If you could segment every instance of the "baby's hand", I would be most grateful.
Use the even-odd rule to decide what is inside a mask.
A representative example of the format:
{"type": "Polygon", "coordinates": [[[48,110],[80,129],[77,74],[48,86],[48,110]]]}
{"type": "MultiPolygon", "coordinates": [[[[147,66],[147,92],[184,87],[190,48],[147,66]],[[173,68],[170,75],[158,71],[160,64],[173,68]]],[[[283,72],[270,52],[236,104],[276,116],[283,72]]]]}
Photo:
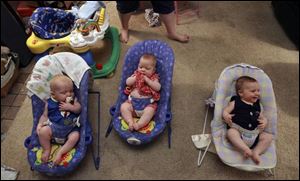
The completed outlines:
{"type": "Polygon", "coordinates": [[[71,111],[73,106],[71,103],[61,102],[59,105],[59,110],[62,111],[71,111]]]}
{"type": "Polygon", "coordinates": [[[258,127],[259,129],[263,131],[265,128],[267,124],[267,119],[263,116],[260,115],[258,119],[259,124],[258,127]]]}
{"type": "Polygon", "coordinates": [[[232,117],[235,115],[233,114],[224,113],[223,116],[223,118],[228,125],[231,126],[232,124],[232,117]]]}
{"type": "Polygon", "coordinates": [[[145,75],[143,75],[143,77],[146,83],[149,84],[149,80],[150,81],[152,80],[145,75]]]}

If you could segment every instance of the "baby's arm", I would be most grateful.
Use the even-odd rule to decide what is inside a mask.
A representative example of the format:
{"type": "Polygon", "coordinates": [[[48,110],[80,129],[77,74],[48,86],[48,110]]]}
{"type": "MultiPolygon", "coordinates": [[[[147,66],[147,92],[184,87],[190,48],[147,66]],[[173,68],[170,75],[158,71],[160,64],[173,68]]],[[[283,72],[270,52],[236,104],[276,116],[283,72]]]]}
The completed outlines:
{"type": "Polygon", "coordinates": [[[39,120],[39,122],[37,126],[37,132],[39,132],[40,128],[44,126],[46,123],[48,119],[48,104],[46,100],[45,104],[44,111],[39,120]]]}
{"type": "Polygon", "coordinates": [[[76,97],[73,104],[64,102],[61,102],[59,106],[60,111],[69,111],[74,113],[77,114],[81,112],[81,106],[76,97]]]}
{"type": "Polygon", "coordinates": [[[262,132],[264,130],[268,122],[267,118],[264,116],[262,111],[261,110],[258,120],[259,124],[258,127],[262,132]]]}
{"type": "Polygon", "coordinates": [[[146,76],[144,76],[145,81],[153,90],[158,92],[159,90],[160,92],[161,86],[161,85],[157,79],[156,79],[153,81],[146,76]]]}
{"type": "Polygon", "coordinates": [[[126,79],[126,84],[127,86],[131,86],[135,83],[136,79],[136,76],[134,75],[131,76],[126,79]]]}
{"type": "Polygon", "coordinates": [[[232,118],[234,115],[235,114],[230,114],[233,110],[234,109],[235,101],[230,101],[232,102],[228,102],[230,103],[224,108],[223,113],[222,115],[225,122],[230,126],[231,126],[232,122],[232,118]]]}

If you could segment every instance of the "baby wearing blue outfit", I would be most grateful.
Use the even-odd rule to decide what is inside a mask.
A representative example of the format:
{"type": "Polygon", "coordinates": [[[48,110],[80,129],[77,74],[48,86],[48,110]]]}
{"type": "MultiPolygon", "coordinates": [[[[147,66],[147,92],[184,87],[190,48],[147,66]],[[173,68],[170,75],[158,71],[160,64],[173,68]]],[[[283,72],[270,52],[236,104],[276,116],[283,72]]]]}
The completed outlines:
{"type": "Polygon", "coordinates": [[[62,155],[68,152],[75,146],[78,141],[80,136],[79,121],[79,115],[81,111],[81,106],[77,99],[74,96],[73,88],[73,84],[72,80],[68,77],[64,75],[55,75],[50,81],[51,96],[45,104],[45,108],[43,113],[39,121],[37,128],[37,132],[39,139],[39,141],[43,149],[42,158],[41,158],[43,162],[47,162],[49,158],[51,151],[51,140],[55,139],[54,140],[58,143],[64,144],[58,151],[54,160],[54,164],[57,165],[60,163],[62,155]]]}
{"type": "Polygon", "coordinates": [[[260,108],[259,98],[260,96],[259,84],[254,78],[247,76],[242,76],[237,79],[235,88],[237,96],[233,96],[230,101],[227,107],[224,108],[223,113],[223,118],[227,125],[228,126],[227,137],[232,144],[240,151],[242,152],[244,157],[247,158],[251,157],[251,158],[257,165],[260,164],[260,155],[269,147],[271,143],[273,138],[272,134],[265,132],[264,130],[267,124],[267,119],[264,117],[260,108]]]}

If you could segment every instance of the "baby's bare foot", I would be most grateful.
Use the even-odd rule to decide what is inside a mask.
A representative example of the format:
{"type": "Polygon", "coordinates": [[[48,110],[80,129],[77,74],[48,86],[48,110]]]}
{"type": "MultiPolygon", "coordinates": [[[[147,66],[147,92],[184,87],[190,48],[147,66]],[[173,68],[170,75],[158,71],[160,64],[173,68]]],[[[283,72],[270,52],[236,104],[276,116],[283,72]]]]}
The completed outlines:
{"type": "Polygon", "coordinates": [[[140,125],[137,123],[136,123],[132,126],[135,128],[133,129],[137,131],[141,128],[140,125]]]}
{"type": "Polygon", "coordinates": [[[126,30],[122,29],[120,34],[120,38],[119,36],[121,42],[123,43],[127,43],[129,39],[128,30],[126,30]]]}
{"type": "Polygon", "coordinates": [[[246,151],[245,149],[243,156],[246,158],[248,158],[252,156],[253,154],[251,150],[252,149],[247,149],[246,151]]]}
{"type": "Polygon", "coordinates": [[[53,162],[55,166],[56,165],[59,165],[62,160],[62,155],[58,153],[57,153],[55,158],[53,162]]]}
{"type": "Polygon", "coordinates": [[[261,160],[260,159],[259,153],[258,155],[256,152],[253,152],[252,159],[257,165],[259,165],[261,160]]]}
{"type": "Polygon", "coordinates": [[[46,163],[48,161],[50,154],[51,151],[49,150],[44,150],[42,153],[42,154],[41,158],[42,162],[46,163]]]}
{"type": "Polygon", "coordinates": [[[184,35],[179,34],[176,34],[172,35],[168,35],[168,38],[178,41],[182,43],[187,43],[189,41],[190,37],[188,35],[184,34],[184,35]]]}
{"type": "Polygon", "coordinates": [[[129,128],[128,127],[129,131],[133,131],[134,127],[134,123],[132,122],[131,122],[128,124],[129,128]]]}

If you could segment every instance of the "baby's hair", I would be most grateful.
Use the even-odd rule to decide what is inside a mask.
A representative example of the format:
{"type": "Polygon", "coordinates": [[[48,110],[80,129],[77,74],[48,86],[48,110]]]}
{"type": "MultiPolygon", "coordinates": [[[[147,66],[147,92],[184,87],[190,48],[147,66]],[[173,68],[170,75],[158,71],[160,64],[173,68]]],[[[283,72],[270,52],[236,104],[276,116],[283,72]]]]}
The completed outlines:
{"type": "Polygon", "coordinates": [[[147,54],[147,53],[143,55],[142,54],[141,59],[152,60],[154,64],[155,65],[156,65],[156,61],[157,61],[155,56],[151,54],[147,54]]]}
{"type": "Polygon", "coordinates": [[[247,76],[243,76],[239,77],[236,81],[235,90],[236,88],[236,94],[238,94],[238,91],[242,89],[245,82],[257,82],[257,80],[251,77],[247,76]]]}
{"type": "Polygon", "coordinates": [[[52,90],[57,88],[57,84],[58,82],[62,82],[62,83],[66,84],[70,83],[68,84],[73,84],[72,80],[67,76],[65,75],[54,75],[50,81],[50,89],[52,90]]]}

